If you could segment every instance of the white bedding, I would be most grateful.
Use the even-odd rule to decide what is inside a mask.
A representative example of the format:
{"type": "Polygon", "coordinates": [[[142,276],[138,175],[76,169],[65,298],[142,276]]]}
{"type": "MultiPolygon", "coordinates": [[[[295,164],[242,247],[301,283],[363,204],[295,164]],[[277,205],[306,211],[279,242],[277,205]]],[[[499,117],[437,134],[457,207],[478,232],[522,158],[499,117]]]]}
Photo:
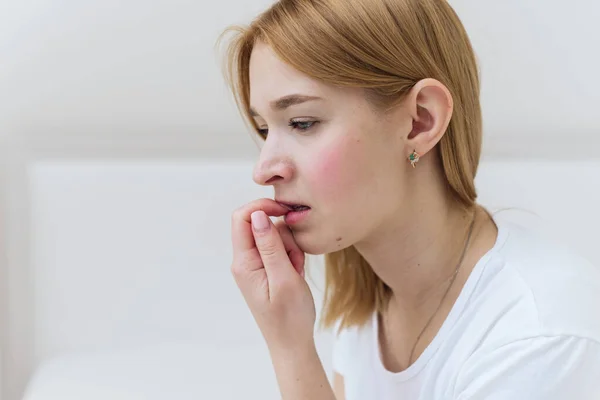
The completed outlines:
{"type": "Polygon", "coordinates": [[[264,348],[235,348],[223,349],[216,346],[202,346],[198,344],[183,343],[151,346],[142,348],[93,354],[76,354],[58,357],[39,366],[29,385],[24,400],[188,400],[211,399],[240,399],[240,393],[246,393],[245,399],[258,399],[265,400],[279,398],[276,385],[264,385],[271,380],[262,371],[269,370],[269,361],[264,348]]]}

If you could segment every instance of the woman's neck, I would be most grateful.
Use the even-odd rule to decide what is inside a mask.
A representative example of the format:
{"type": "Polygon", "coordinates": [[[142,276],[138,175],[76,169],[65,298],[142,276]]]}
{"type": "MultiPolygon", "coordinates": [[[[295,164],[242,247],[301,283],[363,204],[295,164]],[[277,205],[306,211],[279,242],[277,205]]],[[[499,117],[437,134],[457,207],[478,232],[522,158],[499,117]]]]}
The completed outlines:
{"type": "Polygon", "coordinates": [[[451,205],[445,201],[431,201],[428,205],[422,202],[410,210],[404,207],[403,213],[396,213],[397,219],[390,219],[375,233],[365,240],[354,245],[384,283],[392,290],[394,299],[401,307],[416,313],[422,307],[426,307],[429,300],[436,297],[437,293],[441,291],[454,272],[461,255],[473,216],[473,211],[466,211],[460,207],[451,205]],[[403,219],[403,215],[411,216],[403,219]]]}
{"type": "MultiPolygon", "coordinates": [[[[470,221],[459,214],[447,219],[448,227],[429,237],[420,235],[422,241],[404,242],[403,245],[413,245],[410,251],[396,252],[388,251],[384,256],[401,258],[406,264],[397,263],[396,267],[390,257],[386,259],[381,253],[369,261],[376,260],[374,270],[393,292],[386,309],[378,318],[380,322],[379,338],[381,357],[384,364],[390,371],[399,372],[405,369],[420,356],[434,338],[447,317],[475,265],[494,244],[497,237],[497,228],[493,220],[483,208],[476,207],[475,221],[470,242],[455,281],[450,281],[461,256],[470,221]],[[447,261],[435,262],[434,254],[447,261]]],[[[367,247],[367,251],[377,251],[367,247]]]]}

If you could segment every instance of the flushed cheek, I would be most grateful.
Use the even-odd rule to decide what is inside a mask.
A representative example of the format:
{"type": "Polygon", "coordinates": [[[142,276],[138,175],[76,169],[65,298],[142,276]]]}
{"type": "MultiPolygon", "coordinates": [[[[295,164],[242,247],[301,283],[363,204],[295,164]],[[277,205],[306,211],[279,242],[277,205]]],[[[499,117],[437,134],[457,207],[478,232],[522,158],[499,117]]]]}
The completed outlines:
{"type": "Polygon", "coordinates": [[[361,142],[349,136],[329,144],[316,153],[307,172],[307,179],[311,189],[311,193],[320,206],[329,209],[340,206],[342,202],[346,202],[354,196],[356,191],[364,184],[365,164],[361,157],[364,153],[361,142]]]}

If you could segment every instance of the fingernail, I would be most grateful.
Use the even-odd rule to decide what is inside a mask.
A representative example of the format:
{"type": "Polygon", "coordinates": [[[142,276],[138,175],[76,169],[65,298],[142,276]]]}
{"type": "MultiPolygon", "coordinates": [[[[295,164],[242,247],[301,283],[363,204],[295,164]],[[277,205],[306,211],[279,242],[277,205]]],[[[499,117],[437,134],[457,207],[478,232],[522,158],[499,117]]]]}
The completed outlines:
{"type": "Polygon", "coordinates": [[[269,226],[269,222],[268,218],[264,212],[262,211],[256,211],[251,214],[251,219],[254,230],[258,232],[263,232],[268,230],[269,226]]]}

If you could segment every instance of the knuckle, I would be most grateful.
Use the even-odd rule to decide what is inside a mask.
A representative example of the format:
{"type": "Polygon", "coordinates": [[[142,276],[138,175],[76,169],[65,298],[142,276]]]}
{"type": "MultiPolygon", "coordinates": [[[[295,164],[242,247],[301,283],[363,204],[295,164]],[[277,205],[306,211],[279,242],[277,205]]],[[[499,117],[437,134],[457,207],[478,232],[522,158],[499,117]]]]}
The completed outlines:
{"type": "Polygon", "coordinates": [[[239,264],[235,263],[231,265],[230,271],[233,276],[237,278],[243,275],[243,270],[241,266],[239,264]]]}
{"type": "Polygon", "coordinates": [[[231,217],[232,223],[234,223],[242,218],[244,211],[244,207],[239,207],[232,212],[231,217]]]}
{"type": "Polygon", "coordinates": [[[242,272],[246,270],[250,267],[257,265],[257,256],[251,251],[247,251],[242,253],[235,256],[231,267],[232,272],[234,271],[238,272],[242,272]]]}
{"type": "Polygon", "coordinates": [[[252,266],[256,264],[257,260],[256,256],[252,253],[249,250],[242,255],[240,262],[242,266],[252,266]]]}
{"type": "Polygon", "coordinates": [[[277,255],[277,246],[272,242],[268,242],[266,243],[262,243],[260,247],[260,251],[262,256],[265,257],[273,257],[277,255]]]}

